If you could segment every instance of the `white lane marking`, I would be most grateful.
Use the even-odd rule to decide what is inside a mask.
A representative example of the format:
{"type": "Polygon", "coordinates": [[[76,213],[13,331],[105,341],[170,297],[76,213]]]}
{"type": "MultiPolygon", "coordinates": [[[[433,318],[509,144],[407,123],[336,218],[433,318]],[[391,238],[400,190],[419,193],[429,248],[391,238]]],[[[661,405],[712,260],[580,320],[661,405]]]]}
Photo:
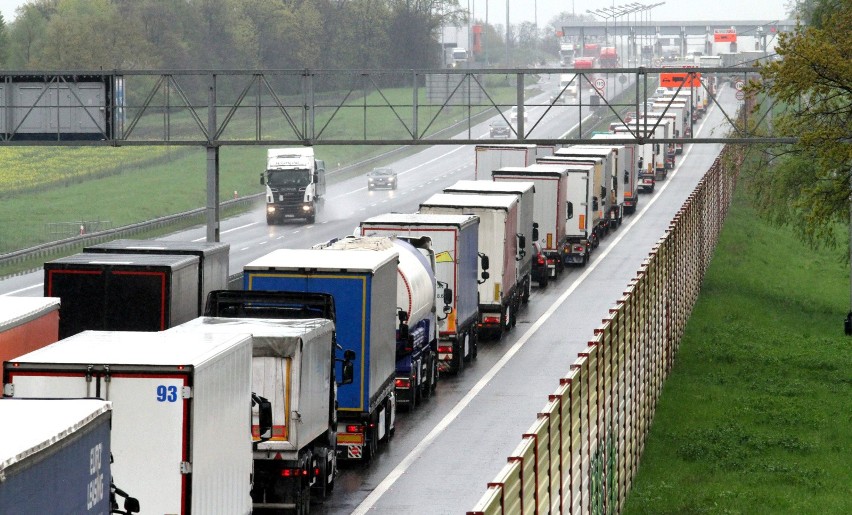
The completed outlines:
{"type": "Polygon", "coordinates": [[[2,294],[0,294],[0,296],[7,296],[26,291],[32,289],[42,287],[44,286],[44,283],[39,283],[34,285],[23,288],[2,294]]]}
{"type": "MultiPolygon", "coordinates": [[[[257,222],[253,222],[248,224],[247,224],[220,232],[220,236],[222,234],[226,234],[231,232],[249,227],[255,225],[257,225],[257,222]]],[[[205,237],[199,238],[192,240],[192,242],[198,242],[205,241],[206,239],[206,235],[205,237]]]]}
{"type": "Polygon", "coordinates": [[[263,241],[258,244],[260,245],[264,245],[268,243],[268,241],[263,241]]]}
{"type": "MultiPolygon", "coordinates": [[[[608,254],[612,251],[662,194],[672,181],[667,180],[658,192],[645,206],[603,252],[595,259],[546,312],[542,314],[506,353],[447,414],[427,435],[377,486],[353,511],[352,515],[365,515],[391,487],[424,452],[434,441],[460,414],[540,328],[597,267],[608,254]]],[[[681,161],[671,173],[672,177],[676,174],[695,144],[690,144],[681,161]]],[[[704,121],[697,132],[704,128],[704,121]]]]}
{"type": "Polygon", "coordinates": [[[251,247],[244,247],[240,249],[241,253],[243,251],[249,250],[248,249],[251,247]]]}
{"type": "MultiPolygon", "coordinates": [[[[413,167],[405,171],[397,173],[398,176],[404,175],[422,167],[444,158],[467,147],[463,145],[453,150],[447,152],[437,157],[413,167]]],[[[330,200],[334,200],[340,198],[362,191],[366,191],[367,187],[362,187],[348,192],[338,196],[330,197],[330,200]]]]}

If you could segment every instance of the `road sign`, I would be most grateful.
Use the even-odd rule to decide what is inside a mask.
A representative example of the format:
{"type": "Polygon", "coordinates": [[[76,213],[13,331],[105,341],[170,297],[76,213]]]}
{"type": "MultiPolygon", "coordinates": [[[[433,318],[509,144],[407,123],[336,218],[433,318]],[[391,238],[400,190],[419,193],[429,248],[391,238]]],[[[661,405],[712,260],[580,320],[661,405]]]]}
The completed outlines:
{"type": "Polygon", "coordinates": [[[660,73],[660,86],[667,88],[677,88],[682,86],[686,88],[693,87],[701,87],[701,81],[700,83],[701,73],[693,73],[667,72],[665,73],[660,73]]]}
{"type": "Polygon", "coordinates": [[[744,92],[742,91],[737,91],[736,94],[736,99],[739,100],[743,100],[744,98],[744,92]]]}
{"type": "Polygon", "coordinates": [[[740,80],[737,80],[734,85],[736,90],[738,91],[742,91],[744,87],[744,81],[740,80]]]}
{"type": "Polygon", "coordinates": [[[601,78],[597,78],[594,83],[595,88],[599,90],[605,89],[606,83],[605,79],[601,78]]]}

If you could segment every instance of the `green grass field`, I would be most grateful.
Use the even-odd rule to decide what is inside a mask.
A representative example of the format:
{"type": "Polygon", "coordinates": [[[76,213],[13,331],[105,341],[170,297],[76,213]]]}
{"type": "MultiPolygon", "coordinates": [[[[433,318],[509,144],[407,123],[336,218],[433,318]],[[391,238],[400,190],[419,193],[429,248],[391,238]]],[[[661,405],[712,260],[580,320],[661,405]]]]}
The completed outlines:
{"type": "Polygon", "coordinates": [[[626,514],[805,514],[852,514],[852,402],[852,338],[842,335],[842,321],[850,303],[849,266],[843,261],[844,250],[812,251],[789,230],[764,224],[751,209],[743,193],[738,192],[670,376],[663,390],[640,468],[626,506],[626,514]]]}
{"type": "MultiPolygon", "coordinates": [[[[145,147],[11,147],[0,147],[0,254],[72,236],[81,222],[100,222],[100,228],[117,227],[201,207],[206,204],[206,154],[202,148],[157,146],[145,147]]],[[[262,192],[258,177],[265,165],[266,146],[224,146],[220,152],[220,200],[233,198],[234,191],[243,196],[262,192]]],[[[318,147],[317,154],[331,170],[389,151],[387,146],[345,145],[318,147]]],[[[363,111],[356,105],[362,100],[352,100],[352,109],[343,109],[335,115],[328,137],[358,137],[364,129],[363,111]]],[[[431,122],[430,133],[465,120],[468,114],[462,107],[436,108],[424,107],[419,113],[422,132],[431,122]]],[[[369,127],[376,129],[369,137],[399,137],[397,116],[386,107],[369,111],[369,127]]],[[[408,90],[384,90],[383,94],[394,103],[410,102],[408,90]]],[[[499,102],[510,102],[514,97],[514,87],[497,88],[499,102]]],[[[254,121],[234,121],[231,126],[245,128],[254,121]]],[[[375,93],[368,97],[368,102],[375,105],[381,102],[375,93]]],[[[319,116],[321,121],[331,113],[319,116]]],[[[0,271],[10,274],[14,269],[0,271]]]]}

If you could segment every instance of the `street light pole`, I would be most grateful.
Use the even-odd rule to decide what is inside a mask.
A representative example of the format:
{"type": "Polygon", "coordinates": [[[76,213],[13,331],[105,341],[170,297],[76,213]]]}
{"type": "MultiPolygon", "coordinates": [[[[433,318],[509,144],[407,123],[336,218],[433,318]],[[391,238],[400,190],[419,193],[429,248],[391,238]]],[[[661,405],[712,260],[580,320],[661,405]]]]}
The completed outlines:
{"type": "Polygon", "coordinates": [[[506,0],[506,62],[505,67],[511,67],[509,56],[510,58],[510,28],[509,5],[509,0],[506,0]]]}

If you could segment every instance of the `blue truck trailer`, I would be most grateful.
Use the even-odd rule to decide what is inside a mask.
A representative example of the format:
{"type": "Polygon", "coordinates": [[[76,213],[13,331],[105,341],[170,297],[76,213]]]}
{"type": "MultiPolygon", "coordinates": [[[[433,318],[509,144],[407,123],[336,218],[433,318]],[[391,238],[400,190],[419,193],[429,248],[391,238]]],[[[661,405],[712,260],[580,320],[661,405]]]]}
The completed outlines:
{"type": "Polygon", "coordinates": [[[109,514],[111,476],[110,449],[111,403],[97,399],[3,399],[0,403],[0,512],[7,514],[20,513],[56,514],[72,513],[109,514]]]}
{"type": "MultiPolygon", "coordinates": [[[[335,249],[278,249],[244,266],[244,289],[248,291],[261,290],[331,294],[334,298],[337,342],[344,352],[351,351],[355,354],[353,383],[339,386],[338,394],[337,449],[339,459],[370,461],[376,452],[380,441],[388,441],[394,429],[396,404],[394,384],[396,362],[397,286],[398,251],[394,250],[371,251],[335,249]]],[[[336,376],[342,377],[342,364],[338,362],[336,376]]]]}
{"type": "Polygon", "coordinates": [[[429,397],[436,388],[438,377],[437,356],[435,255],[429,238],[377,237],[346,236],[315,247],[344,250],[397,250],[399,257],[396,302],[398,324],[396,330],[396,374],[394,384],[397,403],[412,411],[418,403],[429,397]]]}

